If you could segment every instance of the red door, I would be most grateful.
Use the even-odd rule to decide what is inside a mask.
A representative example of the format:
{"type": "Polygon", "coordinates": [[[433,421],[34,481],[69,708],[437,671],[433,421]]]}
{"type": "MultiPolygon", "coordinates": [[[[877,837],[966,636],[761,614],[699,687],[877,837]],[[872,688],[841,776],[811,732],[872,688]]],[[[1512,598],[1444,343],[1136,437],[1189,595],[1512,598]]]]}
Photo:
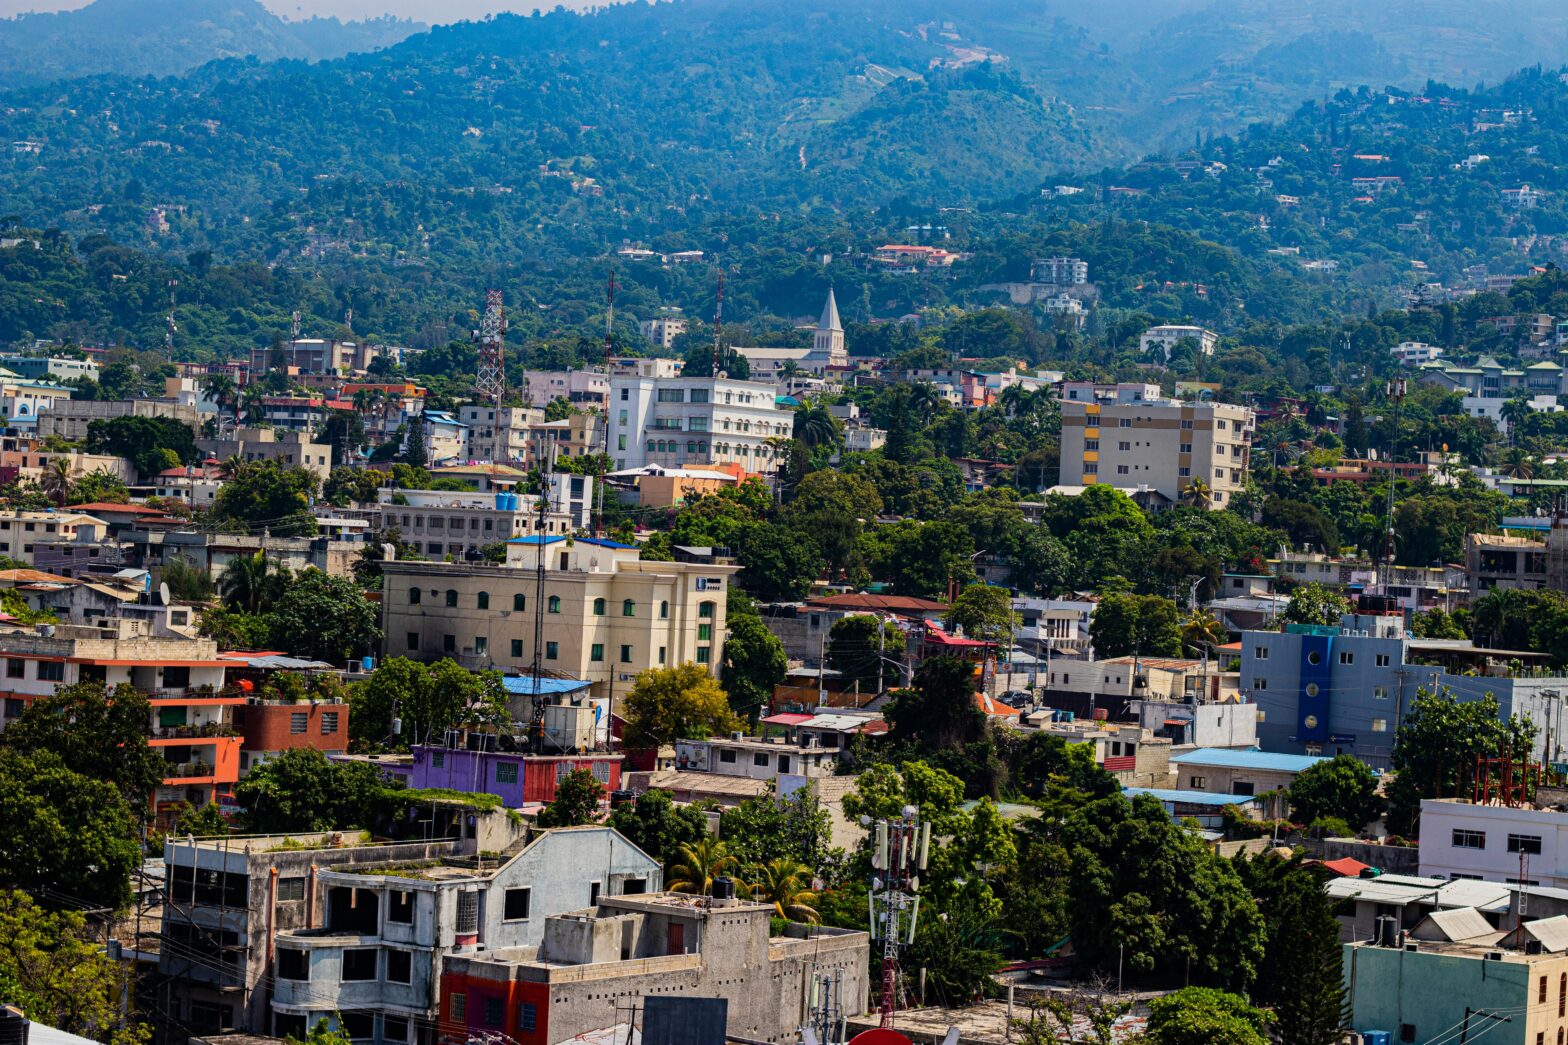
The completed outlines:
{"type": "Polygon", "coordinates": [[[667,955],[680,955],[685,953],[684,940],[684,925],[673,921],[667,927],[667,955]]]}

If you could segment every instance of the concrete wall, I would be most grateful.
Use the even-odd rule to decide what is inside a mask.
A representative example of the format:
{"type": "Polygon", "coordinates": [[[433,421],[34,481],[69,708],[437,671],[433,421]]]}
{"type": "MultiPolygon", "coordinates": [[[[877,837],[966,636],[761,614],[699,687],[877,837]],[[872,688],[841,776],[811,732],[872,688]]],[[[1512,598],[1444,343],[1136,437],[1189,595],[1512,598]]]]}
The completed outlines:
{"type": "Polygon", "coordinates": [[[1527,880],[1551,887],[1568,887],[1568,815],[1550,810],[1473,805],[1467,802],[1444,800],[1424,800],[1421,804],[1419,859],[1422,876],[1448,878],[1456,874],[1477,876],[1495,882],[1518,881],[1521,864],[1518,846],[1510,850],[1510,835],[1539,840],[1540,854],[1530,854],[1527,880]],[[1456,844],[1456,837],[1470,843],[1481,841],[1481,848],[1456,844]]]}
{"type": "MultiPolygon", "coordinates": [[[[1437,1041],[1462,1026],[1470,1009],[1506,1010],[1513,1020],[1499,1034],[1485,1033],[1488,1040],[1533,1045],[1539,1033],[1553,1043],[1560,1028],[1568,1028],[1568,1018],[1558,1017],[1561,976],[1568,974],[1568,956],[1526,956],[1506,951],[1503,961],[1486,961],[1477,956],[1348,944],[1344,948],[1344,968],[1354,1031],[1389,1030],[1395,1041],[1437,1041]],[[1538,979],[1544,975],[1548,986],[1545,1003],[1539,1002],[1538,979]],[[1412,1036],[1402,1038],[1401,1029],[1409,1025],[1412,1036]]],[[[1478,1037],[1479,1026],[1472,1017],[1471,1039],[1478,1037]]]]}

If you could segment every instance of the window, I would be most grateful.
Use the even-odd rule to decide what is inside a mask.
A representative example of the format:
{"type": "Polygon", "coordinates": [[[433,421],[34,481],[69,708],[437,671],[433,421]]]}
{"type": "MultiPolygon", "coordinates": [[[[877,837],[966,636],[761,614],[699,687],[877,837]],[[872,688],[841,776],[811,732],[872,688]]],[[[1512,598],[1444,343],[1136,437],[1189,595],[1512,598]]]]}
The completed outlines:
{"type": "Polygon", "coordinates": [[[1093,475],[1098,473],[1098,462],[1085,462],[1082,467],[1083,474],[1088,475],[1093,475]]]}
{"type": "Polygon", "coordinates": [[[590,889],[589,906],[596,906],[601,892],[601,882],[597,881],[590,882],[590,889]]]}
{"type": "Polygon", "coordinates": [[[481,636],[474,639],[474,652],[478,655],[484,655],[487,653],[488,641],[486,637],[481,636]]]}
{"type": "Polygon", "coordinates": [[[628,599],[623,601],[622,615],[625,617],[634,617],[636,612],[636,604],[634,600],[628,599]]]}
{"type": "Polygon", "coordinates": [[[1182,430],[1192,430],[1194,426],[1193,420],[1189,419],[1181,420],[1180,426],[1182,430]]]}
{"type": "Polygon", "coordinates": [[[1087,452],[1099,451],[1099,441],[1097,440],[1085,440],[1084,449],[1087,452]]]}
{"type": "Polygon", "coordinates": [[[448,1015],[451,1020],[460,1023],[466,1022],[466,994],[459,992],[455,992],[449,995],[448,1006],[448,1015]]]}
{"type": "Polygon", "coordinates": [[[495,766],[495,779],[497,783],[516,784],[518,777],[517,764],[513,762],[498,762],[495,766]]]}
{"type": "Polygon", "coordinates": [[[1354,662],[1354,653],[1346,651],[1341,651],[1339,654],[1339,663],[1342,665],[1352,665],[1354,662]]]}
{"type": "Polygon", "coordinates": [[[1385,718],[1373,718],[1371,721],[1371,730],[1375,733],[1383,733],[1388,731],[1388,720],[1385,718]]]}
{"type": "Polygon", "coordinates": [[[411,952],[400,950],[387,950],[386,979],[391,982],[406,984],[411,983],[411,952]]]}
{"type": "Polygon", "coordinates": [[[711,641],[712,629],[712,624],[698,624],[698,641],[703,642],[707,642],[711,641]]]}
{"type": "Polygon", "coordinates": [[[719,763],[732,764],[737,761],[736,752],[732,749],[721,749],[719,753],[719,763]]]}
{"type": "Polygon", "coordinates": [[[25,660],[16,658],[8,658],[6,665],[6,678],[20,679],[25,677],[25,660]]]}
{"type": "Polygon", "coordinates": [[[456,651],[456,645],[455,636],[451,634],[447,634],[443,636],[443,651],[448,653],[456,651]]]}
{"type": "Polygon", "coordinates": [[[1539,856],[1542,852],[1542,837],[1534,835],[1509,834],[1507,838],[1507,853],[1520,853],[1539,856]]]}
{"type": "Polygon", "coordinates": [[[38,671],[37,678],[42,681],[62,681],[64,677],[64,662],[40,661],[38,665],[38,671]]]}
{"type": "Polygon", "coordinates": [[[291,902],[304,900],[305,896],[306,879],[302,875],[278,879],[277,898],[279,902],[291,902]]]}
{"type": "Polygon", "coordinates": [[[339,728],[339,712],[322,712],[321,733],[324,735],[337,733],[339,728]]]}
{"type": "Polygon", "coordinates": [[[1452,848],[1485,849],[1485,833],[1480,831],[1456,829],[1452,832],[1452,848]]]}
{"type": "Polygon", "coordinates": [[[716,605],[713,601],[704,601],[699,604],[698,611],[699,618],[704,619],[711,619],[714,617],[716,605]]]}
{"type": "Polygon", "coordinates": [[[1390,664],[1390,654],[1377,654],[1375,658],[1375,664],[1379,667],[1388,667],[1390,664]]]}
{"type": "Polygon", "coordinates": [[[375,948],[346,949],[343,953],[341,978],[345,981],[354,981],[373,980],[377,978],[378,952],[375,948]]]}
{"type": "Polygon", "coordinates": [[[630,645],[622,645],[620,648],[620,661],[623,663],[631,663],[633,659],[633,647],[630,645]]]}
{"type": "Polygon", "coordinates": [[[593,614],[596,616],[602,616],[606,615],[606,600],[603,598],[596,598],[593,602],[593,614]]]}
{"type": "Polygon", "coordinates": [[[410,651],[418,651],[420,647],[418,633],[411,632],[406,634],[406,648],[410,651]]]}
{"type": "Polygon", "coordinates": [[[445,593],[445,606],[449,608],[455,608],[458,604],[458,594],[456,590],[448,589],[445,593]]]}
{"type": "Polygon", "coordinates": [[[590,661],[596,663],[604,661],[604,645],[600,643],[591,644],[590,653],[590,661]]]}
{"type": "Polygon", "coordinates": [[[414,919],[414,893],[406,890],[393,890],[388,894],[387,915],[387,922],[392,923],[412,925],[414,919]]]}
{"type": "Polygon", "coordinates": [[[666,647],[660,646],[658,649],[658,653],[657,657],[658,663],[662,665],[666,663],[666,647]]]}
{"type": "Polygon", "coordinates": [[[504,891],[504,919],[508,921],[527,920],[530,916],[531,888],[512,888],[504,891]]]}
{"type": "Polygon", "coordinates": [[[767,767],[770,763],[770,754],[763,752],[755,752],[753,756],[753,765],[759,767],[767,767]]]}
{"type": "Polygon", "coordinates": [[[537,1006],[533,1003],[520,1003],[518,1023],[521,1032],[534,1032],[537,1027],[537,1006]]]}
{"type": "Polygon", "coordinates": [[[1123,428],[1129,428],[1133,427],[1133,421],[1129,418],[1120,418],[1118,421],[1118,427],[1123,428]]]}
{"type": "Polygon", "coordinates": [[[485,591],[480,591],[476,597],[476,607],[481,610],[485,610],[489,609],[489,593],[485,591]]]}
{"type": "Polygon", "coordinates": [[[551,614],[559,614],[561,611],[561,600],[559,596],[549,596],[547,606],[547,612],[551,614]]]}
{"type": "Polygon", "coordinates": [[[523,644],[521,639],[512,639],[510,642],[510,656],[514,659],[520,659],[523,655],[523,644]]]}
{"type": "Polygon", "coordinates": [[[1388,692],[1387,687],[1378,686],[1373,688],[1373,697],[1377,700],[1388,700],[1388,692]]]}
{"type": "Polygon", "coordinates": [[[382,1040],[391,1043],[407,1043],[409,1034],[409,1018],[385,1015],[382,1018],[382,1040]]]}
{"type": "Polygon", "coordinates": [[[545,645],[545,659],[552,660],[558,659],[559,649],[558,642],[554,641],[547,641],[545,645]]]}
{"type": "Polygon", "coordinates": [[[1191,443],[1181,443],[1179,446],[1179,452],[1183,454],[1191,454],[1193,451],[1193,447],[1191,443]]]}
{"type": "Polygon", "coordinates": [[[431,756],[431,762],[432,768],[444,768],[444,752],[433,752],[431,756]]]}
{"type": "Polygon", "coordinates": [[[1258,691],[1267,690],[1268,686],[1268,680],[1265,678],[1255,678],[1253,684],[1254,690],[1258,691]]]}
{"type": "Polygon", "coordinates": [[[290,734],[305,734],[308,729],[308,713],[304,712],[292,712],[290,715],[290,734]]]}
{"type": "Polygon", "coordinates": [[[501,1027],[503,1020],[503,1001],[497,997],[485,997],[483,1001],[483,1022],[486,1027],[501,1027]]]}
{"type": "Polygon", "coordinates": [[[526,598],[524,594],[519,593],[513,595],[513,611],[521,611],[525,610],[526,604],[526,598]]]}
{"type": "MultiPolygon", "coordinates": [[[[1131,447],[1131,443],[1128,441],[1120,441],[1118,444],[1118,450],[1122,452],[1130,451],[1131,447]]],[[[1096,449],[1098,444],[1096,440],[1096,449]]]]}
{"type": "Polygon", "coordinates": [[[661,601],[659,609],[659,619],[668,619],[669,613],[669,605],[668,601],[661,601]]]}
{"type": "Polygon", "coordinates": [[[1548,981],[1546,975],[1541,975],[1538,980],[1538,1003],[1545,1003],[1547,999],[1548,985],[1548,981]]]}
{"type": "Polygon", "coordinates": [[[277,975],[279,979],[302,981],[309,981],[309,963],[306,951],[294,948],[280,948],[276,950],[277,960],[277,975]]]}
{"type": "Polygon", "coordinates": [[[460,934],[469,934],[477,932],[478,924],[478,893],[473,891],[459,892],[457,899],[457,914],[455,931],[460,934]]]}
{"type": "Polygon", "coordinates": [[[707,646],[699,646],[696,650],[696,662],[699,664],[707,664],[711,663],[711,648],[707,646]]]}

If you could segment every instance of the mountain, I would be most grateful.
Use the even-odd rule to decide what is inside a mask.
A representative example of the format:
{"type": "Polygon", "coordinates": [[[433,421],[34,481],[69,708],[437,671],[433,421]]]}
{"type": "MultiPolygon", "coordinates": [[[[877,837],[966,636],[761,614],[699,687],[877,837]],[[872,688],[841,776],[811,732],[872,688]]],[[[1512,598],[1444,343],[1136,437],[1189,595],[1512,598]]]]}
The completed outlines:
{"type": "Polygon", "coordinates": [[[275,16],[257,0],[97,0],[80,9],[55,13],[27,14],[0,21],[0,87],[36,85],[64,79],[103,74],[174,76],[216,59],[247,56],[267,60],[287,58],[317,60],[384,48],[426,28],[422,24],[390,17],[345,23],[335,18],[313,18],[292,23],[275,16]]]}

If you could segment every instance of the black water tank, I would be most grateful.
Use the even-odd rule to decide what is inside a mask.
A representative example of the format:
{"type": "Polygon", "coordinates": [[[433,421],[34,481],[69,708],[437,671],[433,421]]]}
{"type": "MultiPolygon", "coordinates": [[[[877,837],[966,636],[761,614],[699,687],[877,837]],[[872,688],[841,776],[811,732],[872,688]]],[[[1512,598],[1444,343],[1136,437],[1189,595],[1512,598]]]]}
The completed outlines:
{"type": "Polygon", "coordinates": [[[20,1009],[10,1004],[0,1005],[0,1045],[27,1045],[29,1036],[29,1022],[20,1009]]]}
{"type": "Polygon", "coordinates": [[[626,789],[611,790],[609,797],[610,807],[613,809],[623,805],[635,803],[637,796],[637,792],[626,789]]]}
{"type": "Polygon", "coordinates": [[[736,887],[733,878],[727,877],[716,877],[712,885],[712,898],[716,900],[733,900],[736,896],[736,887]]]}

